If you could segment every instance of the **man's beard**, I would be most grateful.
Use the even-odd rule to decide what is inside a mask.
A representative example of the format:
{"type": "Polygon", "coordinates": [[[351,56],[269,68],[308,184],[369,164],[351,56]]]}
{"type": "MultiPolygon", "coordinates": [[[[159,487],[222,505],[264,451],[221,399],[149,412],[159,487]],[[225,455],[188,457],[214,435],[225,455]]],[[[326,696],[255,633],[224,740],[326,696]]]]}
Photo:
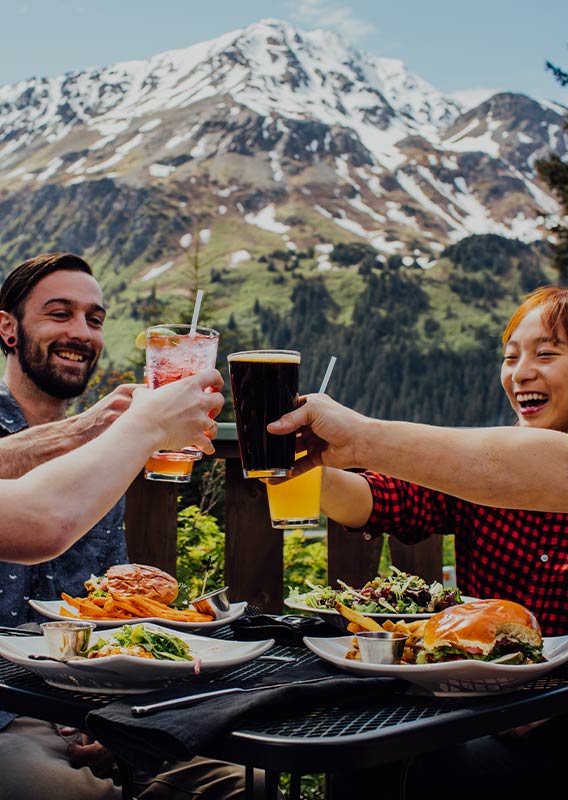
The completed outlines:
{"type": "MultiPolygon", "coordinates": [[[[38,346],[20,324],[18,332],[18,341],[16,346],[18,361],[23,372],[40,390],[57,399],[70,399],[81,395],[85,390],[89,380],[95,369],[99,358],[94,356],[94,351],[91,345],[80,345],[76,343],[68,347],[69,351],[83,354],[91,364],[84,372],[75,374],[65,371],[63,366],[59,364],[55,365],[48,359],[53,346],[48,347],[47,354],[43,354],[38,346]]],[[[62,349],[62,343],[57,343],[58,349],[62,349]]]]}

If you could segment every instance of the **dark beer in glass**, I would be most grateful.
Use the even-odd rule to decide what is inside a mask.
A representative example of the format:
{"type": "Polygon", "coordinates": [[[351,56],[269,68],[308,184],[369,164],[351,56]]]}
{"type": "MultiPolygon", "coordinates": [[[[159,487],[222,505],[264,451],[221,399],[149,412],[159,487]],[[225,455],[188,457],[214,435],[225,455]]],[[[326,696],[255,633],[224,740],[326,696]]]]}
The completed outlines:
{"type": "Polygon", "coordinates": [[[292,477],[295,457],[295,432],[283,436],[267,433],[266,426],[298,406],[300,352],[280,350],[256,350],[233,353],[228,356],[231,386],[243,473],[245,478],[277,477],[292,477]]]}

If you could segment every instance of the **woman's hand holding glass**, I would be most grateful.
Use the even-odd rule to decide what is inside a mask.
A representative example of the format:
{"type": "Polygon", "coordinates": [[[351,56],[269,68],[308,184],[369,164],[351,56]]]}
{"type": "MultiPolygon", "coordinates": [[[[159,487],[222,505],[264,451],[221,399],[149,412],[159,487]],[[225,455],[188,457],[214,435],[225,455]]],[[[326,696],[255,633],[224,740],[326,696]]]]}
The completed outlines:
{"type": "Polygon", "coordinates": [[[160,438],[157,446],[161,449],[179,450],[186,446],[189,442],[199,447],[208,455],[214,454],[214,448],[210,440],[217,434],[217,425],[215,421],[224,403],[222,392],[224,382],[219,372],[215,369],[207,369],[187,378],[181,379],[153,390],[142,388],[136,389],[133,396],[132,410],[143,409],[149,424],[160,432],[160,438]]]}
{"type": "Polygon", "coordinates": [[[336,402],[327,395],[318,393],[307,395],[301,398],[299,407],[267,426],[268,432],[282,435],[297,430],[300,434],[296,450],[307,451],[307,454],[295,462],[294,475],[300,475],[317,466],[331,466],[341,469],[365,466],[365,450],[368,445],[366,433],[369,426],[375,424],[374,421],[336,402]]]}

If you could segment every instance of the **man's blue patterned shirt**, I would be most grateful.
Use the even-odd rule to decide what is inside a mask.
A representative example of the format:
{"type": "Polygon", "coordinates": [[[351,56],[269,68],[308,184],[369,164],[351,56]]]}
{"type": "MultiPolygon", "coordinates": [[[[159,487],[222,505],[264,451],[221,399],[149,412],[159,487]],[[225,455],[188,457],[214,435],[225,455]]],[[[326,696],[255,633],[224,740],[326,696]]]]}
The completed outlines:
{"type": "MultiPolygon", "coordinates": [[[[33,621],[46,621],[28,605],[28,599],[60,600],[62,590],[73,596],[83,596],[85,592],[83,584],[92,574],[102,575],[110,565],[128,562],[123,522],[125,501],[123,497],[95,526],[63,554],[52,560],[37,565],[24,565],[0,561],[0,625],[14,626],[33,621]]],[[[28,427],[22,411],[3,381],[0,381],[0,438],[28,427]]],[[[0,712],[0,729],[14,716],[0,712]]],[[[57,487],[53,487],[53,503],[57,502],[57,487]]]]}

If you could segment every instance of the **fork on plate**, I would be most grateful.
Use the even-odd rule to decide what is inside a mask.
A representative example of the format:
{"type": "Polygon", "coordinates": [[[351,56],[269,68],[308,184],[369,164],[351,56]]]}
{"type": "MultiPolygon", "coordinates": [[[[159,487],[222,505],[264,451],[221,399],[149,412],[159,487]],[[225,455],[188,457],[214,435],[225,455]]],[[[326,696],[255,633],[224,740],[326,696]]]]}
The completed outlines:
{"type": "Polygon", "coordinates": [[[253,604],[247,603],[245,610],[245,614],[251,617],[258,616],[264,616],[265,614],[257,606],[253,604]]]}

